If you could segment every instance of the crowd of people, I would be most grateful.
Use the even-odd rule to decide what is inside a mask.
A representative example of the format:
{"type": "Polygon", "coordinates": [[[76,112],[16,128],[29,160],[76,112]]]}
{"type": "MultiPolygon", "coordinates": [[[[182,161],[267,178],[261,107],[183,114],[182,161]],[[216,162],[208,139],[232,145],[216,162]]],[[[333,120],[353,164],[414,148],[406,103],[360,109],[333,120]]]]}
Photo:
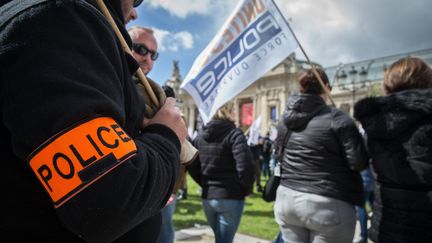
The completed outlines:
{"type": "Polygon", "coordinates": [[[274,217],[281,231],[275,242],[353,243],[357,219],[361,229],[358,242],[421,243],[432,242],[432,78],[432,69],[424,60],[412,56],[395,61],[385,72],[382,96],[364,98],[355,105],[354,118],[327,103],[328,94],[332,87],[325,72],[318,68],[304,70],[299,77],[299,92],[290,95],[278,128],[278,135],[273,143],[268,133],[255,145],[248,144],[244,132],[235,125],[236,110],[232,101],[220,108],[210,121],[201,128],[195,138],[188,138],[185,120],[177,108],[174,91],[148,79],[161,105],[155,105],[137,72],[150,73],[158,57],[158,44],[151,28],[136,26],[126,30],[125,23],[138,17],[134,8],[141,4],[142,0],[94,0],[32,1],[4,0],[0,2],[1,123],[0,128],[1,151],[5,162],[0,180],[6,196],[1,202],[0,239],[21,242],[29,240],[44,242],[174,242],[173,216],[179,193],[182,200],[187,198],[185,182],[186,171],[201,188],[202,207],[208,223],[213,231],[216,243],[229,243],[233,241],[242,217],[247,197],[252,193],[254,184],[258,192],[262,191],[261,179],[271,177],[277,162],[280,181],[274,204],[274,217]],[[194,159],[182,165],[181,154],[189,140],[199,152],[194,159]],[[113,23],[102,17],[103,7],[107,8],[113,23]],[[370,229],[367,222],[372,214],[370,229]]]}

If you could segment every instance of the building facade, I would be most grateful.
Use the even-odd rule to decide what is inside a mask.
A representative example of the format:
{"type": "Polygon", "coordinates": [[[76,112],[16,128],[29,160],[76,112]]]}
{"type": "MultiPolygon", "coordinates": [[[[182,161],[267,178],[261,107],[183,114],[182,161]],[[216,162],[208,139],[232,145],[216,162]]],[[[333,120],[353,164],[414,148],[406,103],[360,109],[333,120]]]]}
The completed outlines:
{"type": "MultiPolygon", "coordinates": [[[[243,91],[233,99],[237,113],[236,124],[245,131],[247,130],[254,120],[261,116],[262,123],[260,133],[263,135],[271,130],[272,127],[276,127],[284,110],[287,99],[290,94],[298,91],[298,77],[302,70],[311,66],[304,61],[296,59],[295,55],[291,55],[243,91]]],[[[352,114],[352,108],[356,101],[367,96],[374,96],[381,95],[381,86],[385,70],[395,61],[401,58],[409,56],[419,57],[432,65],[432,49],[424,50],[344,64],[324,68],[328,76],[333,87],[331,95],[336,107],[341,109],[347,113],[352,114]]],[[[178,62],[174,61],[173,75],[171,79],[167,80],[165,84],[171,87],[175,90],[177,97],[177,104],[185,116],[190,135],[202,125],[198,110],[192,98],[184,91],[179,88],[182,81],[178,66],[178,62]]],[[[314,63],[311,65],[321,66],[314,63]]]]}
{"type": "Polygon", "coordinates": [[[327,74],[333,87],[331,94],[337,108],[339,108],[352,115],[354,104],[359,100],[367,96],[376,96],[383,95],[381,87],[385,72],[392,63],[404,57],[418,57],[422,59],[430,65],[432,65],[432,49],[426,49],[417,51],[372,59],[338,65],[325,68],[327,74]]]}

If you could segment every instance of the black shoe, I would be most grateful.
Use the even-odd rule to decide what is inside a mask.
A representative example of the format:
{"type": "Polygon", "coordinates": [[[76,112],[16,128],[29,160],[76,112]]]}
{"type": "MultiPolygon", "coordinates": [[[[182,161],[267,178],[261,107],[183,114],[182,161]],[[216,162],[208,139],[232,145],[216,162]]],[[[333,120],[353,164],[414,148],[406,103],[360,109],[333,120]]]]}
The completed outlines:
{"type": "Polygon", "coordinates": [[[257,185],[256,189],[258,193],[259,192],[263,192],[263,189],[261,185],[257,185]]]}

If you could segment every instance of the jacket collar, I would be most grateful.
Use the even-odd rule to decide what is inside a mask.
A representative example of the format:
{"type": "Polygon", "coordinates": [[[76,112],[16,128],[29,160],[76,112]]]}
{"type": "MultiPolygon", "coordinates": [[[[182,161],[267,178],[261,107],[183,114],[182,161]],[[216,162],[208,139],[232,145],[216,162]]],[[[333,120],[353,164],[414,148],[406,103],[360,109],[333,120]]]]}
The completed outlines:
{"type": "Polygon", "coordinates": [[[427,118],[432,118],[432,89],[426,89],[422,90],[416,89],[412,89],[394,93],[387,96],[366,98],[358,102],[354,108],[354,117],[361,122],[369,137],[374,136],[382,138],[392,138],[409,129],[419,122],[427,118]]]}

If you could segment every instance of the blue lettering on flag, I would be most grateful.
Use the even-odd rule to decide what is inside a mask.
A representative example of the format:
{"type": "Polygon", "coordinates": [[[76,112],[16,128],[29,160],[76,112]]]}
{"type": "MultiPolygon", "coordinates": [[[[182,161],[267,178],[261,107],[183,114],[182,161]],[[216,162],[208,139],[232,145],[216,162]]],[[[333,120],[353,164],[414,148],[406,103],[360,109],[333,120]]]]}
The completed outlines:
{"type": "Polygon", "coordinates": [[[190,82],[191,86],[195,88],[200,96],[201,100],[205,102],[218,86],[225,75],[246,57],[258,49],[269,40],[282,31],[280,27],[274,18],[269,12],[266,12],[248,27],[235,41],[214,60],[210,63],[190,82]]]}

